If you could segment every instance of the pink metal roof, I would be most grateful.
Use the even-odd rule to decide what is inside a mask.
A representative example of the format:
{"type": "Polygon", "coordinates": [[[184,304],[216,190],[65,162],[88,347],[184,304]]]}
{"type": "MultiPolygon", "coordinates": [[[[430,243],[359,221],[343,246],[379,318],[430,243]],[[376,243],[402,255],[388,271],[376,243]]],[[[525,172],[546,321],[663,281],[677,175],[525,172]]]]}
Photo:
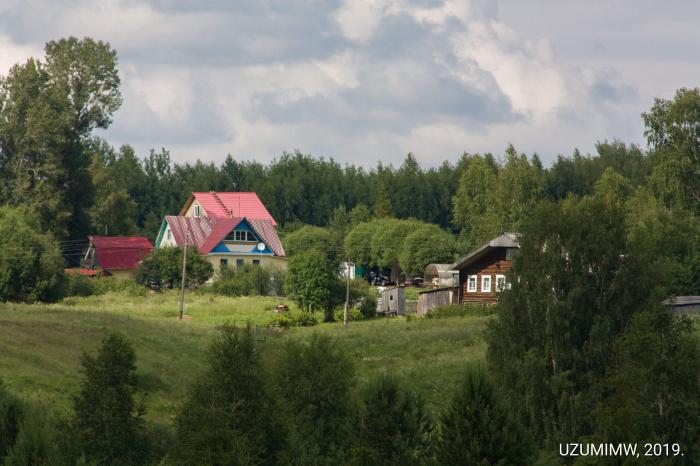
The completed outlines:
{"type": "Polygon", "coordinates": [[[151,254],[153,247],[148,239],[144,237],[126,237],[104,236],[90,236],[91,244],[95,251],[95,255],[99,264],[102,269],[123,270],[128,270],[135,269],[141,260],[151,254]]]}
{"type": "Polygon", "coordinates": [[[193,192],[179,215],[184,215],[186,210],[191,204],[192,200],[196,199],[202,207],[208,217],[227,217],[231,218],[244,217],[248,219],[263,219],[271,221],[274,227],[276,223],[255,192],[193,192]]]}
{"type": "MultiPolygon", "coordinates": [[[[189,238],[186,244],[196,246],[200,254],[208,254],[245,218],[206,217],[165,216],[166,220],[170,226],[175,241],[178,246],[185,244],[185,237],[189,238]]],[[[274,226],[270,220],[264,219],[246,219],[259,236],[277,256],[284,256],[285,253],[274,226]]]]}

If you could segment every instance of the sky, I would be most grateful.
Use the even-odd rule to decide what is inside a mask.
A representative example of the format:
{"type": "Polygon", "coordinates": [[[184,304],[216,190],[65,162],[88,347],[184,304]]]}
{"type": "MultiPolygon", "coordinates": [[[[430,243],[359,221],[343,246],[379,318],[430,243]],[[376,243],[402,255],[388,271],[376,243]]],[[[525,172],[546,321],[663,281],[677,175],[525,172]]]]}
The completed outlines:
{"type": "Polygon", "coordinates": [[[110,128],[96,133],[114,145],[132,144],[140,155],[164,146],[176,162],[201,160],[221,163],[228,153],[238,159],[266,162],[293,150],[371,167],[378,162],[398,166],[411,151],[423,166],[436,166],[445,160],[456,161],[463,152],[502,154],[509,143],[525,154],[537,153],[545,164],[576,149],[594,154],[596,141],[616,140],[645,146],[641,113],[649,109],[655,98],[670,98],[679,87],[697,87],[700,74],[699,2],[684,0],[665,2],[645,0],[491,0],[214,0],[208,1],[186,0],[0,0],[0,74],[4,75],[14,63],[42,55],[45,42],[73,35],[107,41],[118,53],[124,103],[110,128]]]}

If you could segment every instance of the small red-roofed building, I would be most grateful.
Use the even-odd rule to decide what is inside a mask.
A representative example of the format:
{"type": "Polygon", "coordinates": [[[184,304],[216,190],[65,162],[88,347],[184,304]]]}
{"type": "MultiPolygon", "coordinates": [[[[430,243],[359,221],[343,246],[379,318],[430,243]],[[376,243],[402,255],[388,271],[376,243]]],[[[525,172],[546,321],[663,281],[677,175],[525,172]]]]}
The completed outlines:
{"type": "MultiPolygon", "coordinates": [[[[86,253],[81,262],[83,270],[100,271],[100,275],[107,276],[113,276],[120,279],[131,278],[143,259],[149,256],[153,250],[153,246],[146,237],[106,236],[89,236],[90,243],[86,253]]],[[[83,271],[82,275],[90,275],[83,271]]]]}

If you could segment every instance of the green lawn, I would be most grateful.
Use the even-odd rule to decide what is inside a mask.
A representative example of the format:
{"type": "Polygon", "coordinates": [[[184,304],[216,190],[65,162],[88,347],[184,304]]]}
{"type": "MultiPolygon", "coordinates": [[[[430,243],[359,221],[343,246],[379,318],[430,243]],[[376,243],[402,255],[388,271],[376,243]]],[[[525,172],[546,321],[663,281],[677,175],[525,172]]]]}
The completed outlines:
{"type": "MultiPolygon", "coordinates": [[[[145,402],[150,420],[168,423],[188,384],[203,368],[206,348],[219,327],[225,323],[243,325],[248,322],[262,324],[274,315],[274,306],[279,303],[292,304],[281,298],[227,298],[204,294],[188,293],[185,312],[192,320],[178,321],[177,292],[140,296],[114,294],[85,298],[72,298],[54,305],[0,305],[0,376],[9,389],[29,399],[42,401],[50,408],[59,412],[69,412],[71,396],[77,392],[80,379],[80,357],[83,351],[94,351],[107,329],[125,334],[135,345],[140,384],[146,394],[145,402]]],[[[322,332],[333,336],[355,360],[360,383],[378,372],[391,371],[405,378],[406,383],[419,390],[437,410],[467,361],[482,360],[485,348],[482,335],[488,317],[467,317],[438,320],[394,318],[351,323],[345,330],[339,322],[279,332],[261,332],[265,347],[278,351],[287,339],[306,338],[313,332],[322,332]]]]}

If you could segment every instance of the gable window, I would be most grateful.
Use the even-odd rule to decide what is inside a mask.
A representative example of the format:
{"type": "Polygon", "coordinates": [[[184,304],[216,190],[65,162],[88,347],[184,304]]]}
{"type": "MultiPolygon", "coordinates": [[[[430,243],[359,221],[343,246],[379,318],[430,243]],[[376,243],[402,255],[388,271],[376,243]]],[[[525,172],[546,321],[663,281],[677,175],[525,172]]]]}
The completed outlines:
{"type": "Polygon", "coordinates": [[[169,229],[168,228],[166,232],[167,234],[167,241],[170,241],[171,239],[171,230],[169,229]]]}
{"type": "Polygon", "coordinates": [[[467,292],[476,292],[477,290],[477,276],[475,275],[470,275],[469,277],[468,275],[467,286],[467,292]]]}
{"type": "Polygon", "coordinates": [[[481,292],[482,292],[486,293],[491,292],[491,287],[492,277],[489,275],[482,275],[481,284],[481,292]]]}
{"type": "Polygon", "coordinates": [[[196,217],[200,217],[201,215],[201,206],[199,205],[195,205],[194,208],[194,216],[196,217]]]}
{"type": "Polygon", "coordinates": [[[505,275],[496,275],[496,291],[499,292],[504,290],[507,288],[507,284],[505,275]]]}
{"type": "Polygon", "coordinates": [[[249,242],[258,242],[258,239],[254,233],[250,231],[246,230],[235,230],[230,232],[225,239],[226,241],[249,242]]]}

